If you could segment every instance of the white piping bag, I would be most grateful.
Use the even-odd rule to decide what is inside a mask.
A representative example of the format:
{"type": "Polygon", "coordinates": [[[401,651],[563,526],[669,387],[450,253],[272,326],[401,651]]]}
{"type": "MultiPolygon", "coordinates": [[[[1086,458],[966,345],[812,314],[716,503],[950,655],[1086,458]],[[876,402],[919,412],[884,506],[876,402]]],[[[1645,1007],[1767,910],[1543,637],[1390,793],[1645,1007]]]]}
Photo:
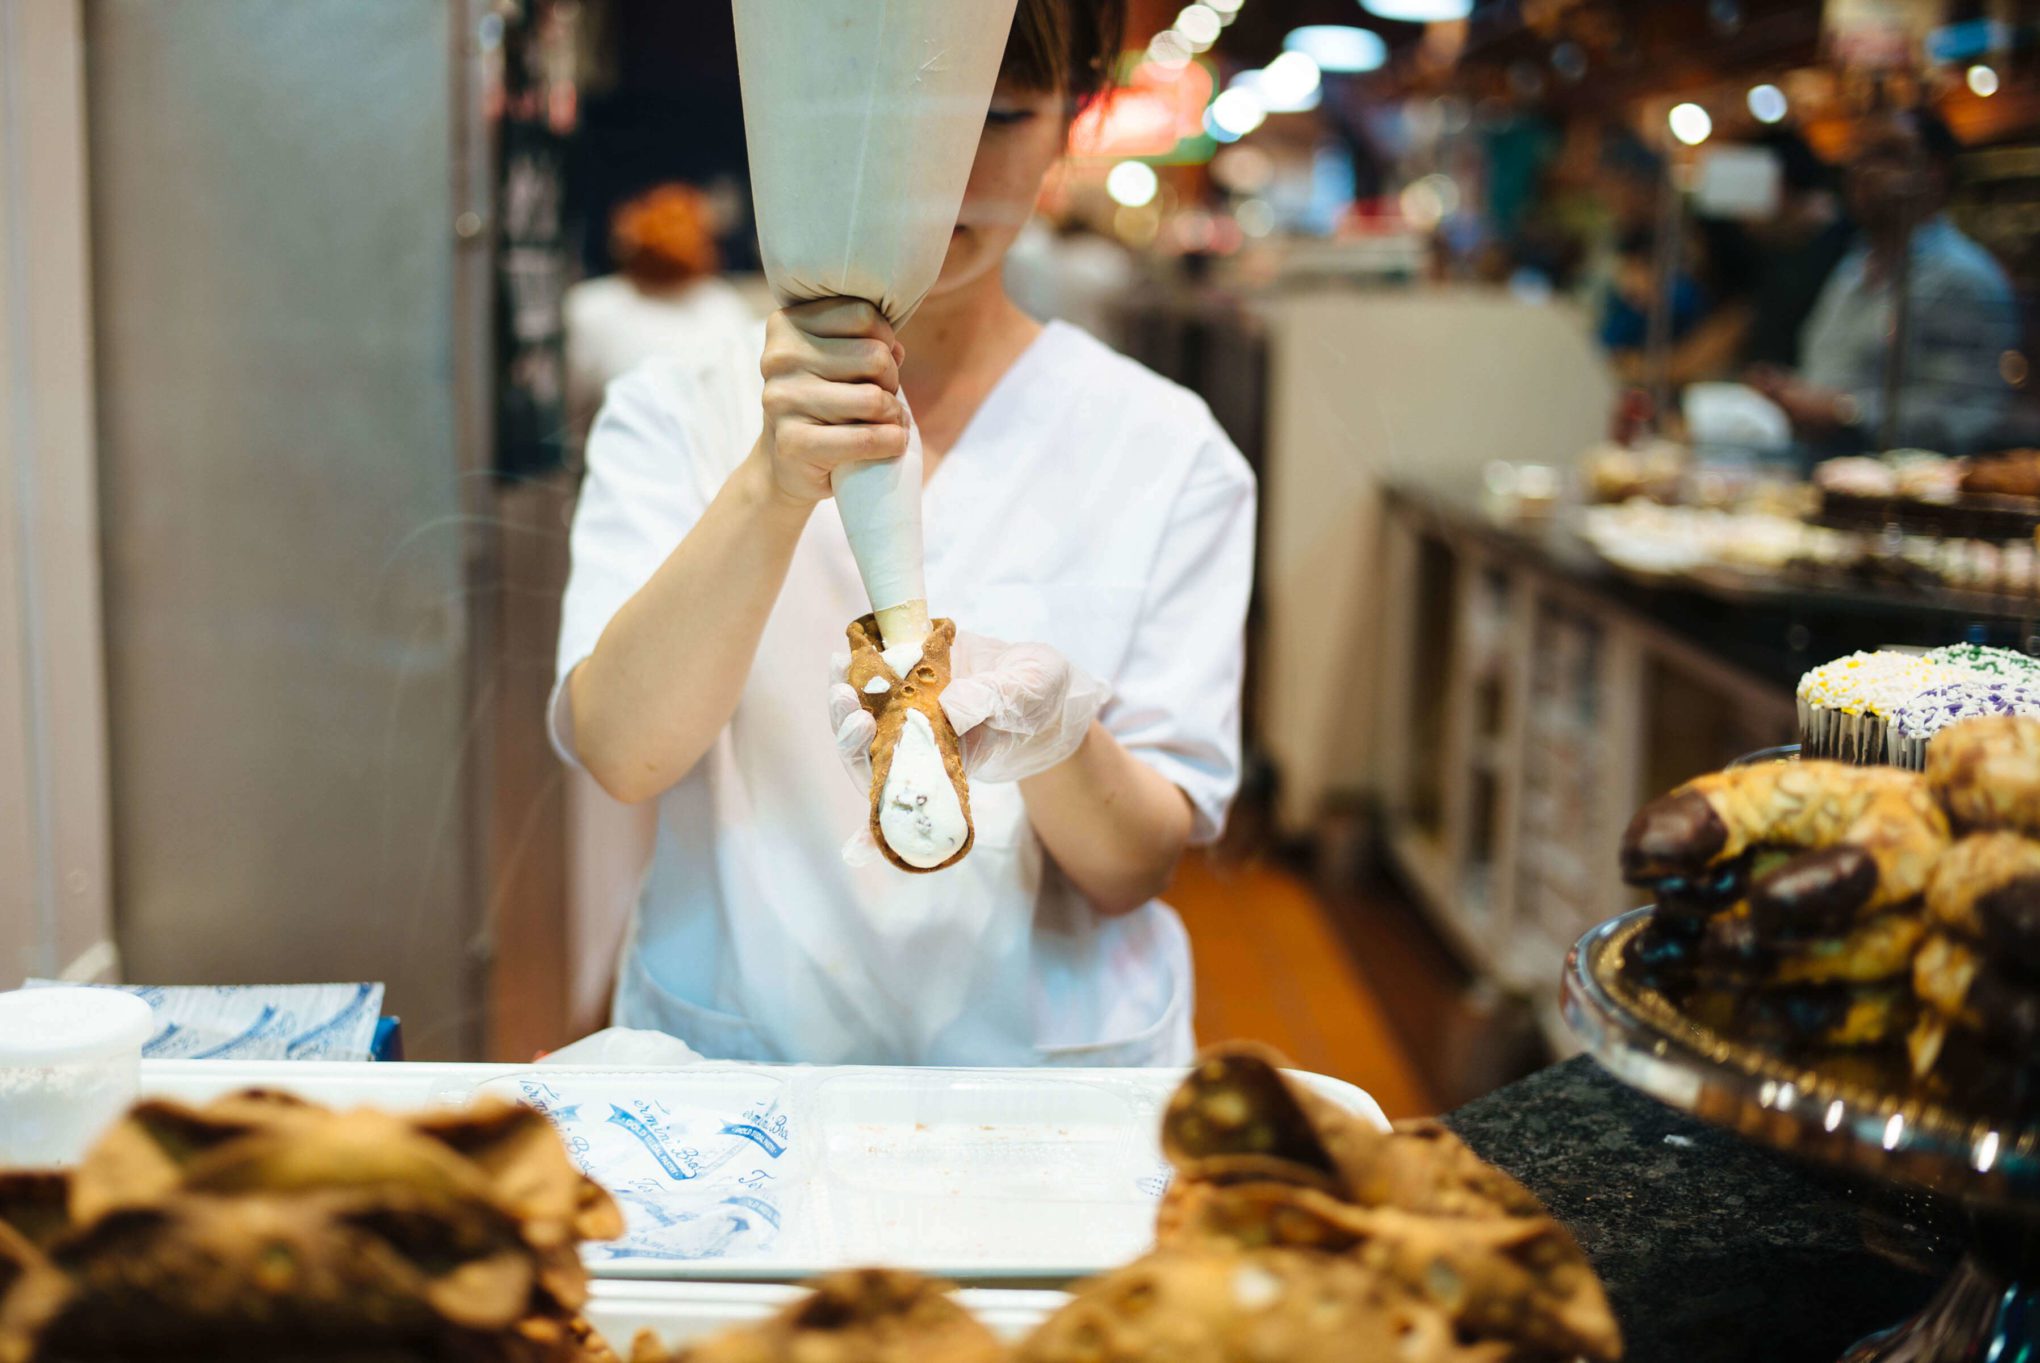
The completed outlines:
{"type": "MultiPolygon", "coordinates": [[[[906,322],[932,285],[946,255],[1008,36],[1016,0],[732,0],[756,220],[767,279],[782,305],[833,297],[868,299],[898,328],[906,322]]],[[[921,526],[921,447],[910,420],[910,448],[902,459],[838,470],[833,483],[838,508],[886,648],[917,648],[929,630],[921,526]]]]}

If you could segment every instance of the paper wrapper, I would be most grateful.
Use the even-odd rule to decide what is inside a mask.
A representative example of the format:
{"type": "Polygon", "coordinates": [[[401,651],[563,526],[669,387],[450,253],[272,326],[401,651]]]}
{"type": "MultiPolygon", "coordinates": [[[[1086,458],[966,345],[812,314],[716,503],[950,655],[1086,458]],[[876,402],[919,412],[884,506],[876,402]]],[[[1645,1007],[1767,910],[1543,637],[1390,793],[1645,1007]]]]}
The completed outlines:
{"type": "Polygon", "coordinates": [[[974,843],[968,787],[958,738],[938,700],[952,678],[951,650],[956,636],[953,620],[936,619],[922,646],[921,660],[903,678],[882,657],[883,644],[875,615],[854,620],[847,632],[851,653],[848,682],[857,692],[863,708],[877,721],[877,731],[871,746],[870,835],[884,856],[901,870],[916,873],[945,869],[965,858],[974,843]],[[882,796],[909,711],[919,711],[928,721],[965,818],[966,839],[953,856],[934,867],[916,867],[905,861],[887,843],[880,822],[882,796]],[[869,694],[865,688],[873,678],[883,678],[888,684],[883,694],[869,694]]]}

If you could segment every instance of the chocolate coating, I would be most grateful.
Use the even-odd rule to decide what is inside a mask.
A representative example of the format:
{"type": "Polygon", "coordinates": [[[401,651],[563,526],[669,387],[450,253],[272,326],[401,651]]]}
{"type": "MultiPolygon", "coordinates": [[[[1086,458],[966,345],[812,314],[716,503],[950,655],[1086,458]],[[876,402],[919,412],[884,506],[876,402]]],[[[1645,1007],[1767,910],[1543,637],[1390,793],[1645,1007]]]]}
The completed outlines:
{"type": "Polygon", "coordinates": [[[1873,858],[1859,846],[1844,844],[1800,854],[1752,883],[1749,899],[1753,921],[1759,937],[1765,940],[1793,940],[1837,934],[1847,928],[1878,887],[1879,870],[1873,858]]]}
{"type": "Polygon", "coordinates": [[[1626,829],[1621,842],[1621,866],[1624,879],[1633,884],[1648,884],[1667,875],[1691,872],[1707,865],[1727,846],[1729,831],[1711,804],[1699,791],[1681,790],[1653,800],[1638,811],[1626,829]]]}
{"type": "Polygon", "coordinates": [[[2008,973],[2040,988],[2040,878],[2021,877],[1979,896],[1974,904],[1986,948],[2008,973]]]}

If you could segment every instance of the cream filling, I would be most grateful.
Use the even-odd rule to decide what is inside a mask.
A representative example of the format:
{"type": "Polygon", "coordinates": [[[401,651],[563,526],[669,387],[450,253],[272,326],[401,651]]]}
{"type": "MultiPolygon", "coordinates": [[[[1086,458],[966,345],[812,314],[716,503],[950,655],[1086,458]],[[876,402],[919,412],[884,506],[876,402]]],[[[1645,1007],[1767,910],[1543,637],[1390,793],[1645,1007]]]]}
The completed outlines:
{"type": "Polygon", "coordinates": [[[891,688],[891,683],[882,676],[872,676],[862,688],[866,695],[880,695],[885,693],[891,688]]]}
{"type": "Polygon", "coordinates": [[[925,639],[881,649],[881,657],[896,676],[905,679],[923,659],[925,639]]]}
{"type": "Polygon", "coordinates": [[[958,795],[950,779],[928,718],[918,710],[910,709],[894,753],[880,801],[880,832],[889,848],[912,867],[927,869],[943,864],[962,847],[969,831],[958,795]]]}

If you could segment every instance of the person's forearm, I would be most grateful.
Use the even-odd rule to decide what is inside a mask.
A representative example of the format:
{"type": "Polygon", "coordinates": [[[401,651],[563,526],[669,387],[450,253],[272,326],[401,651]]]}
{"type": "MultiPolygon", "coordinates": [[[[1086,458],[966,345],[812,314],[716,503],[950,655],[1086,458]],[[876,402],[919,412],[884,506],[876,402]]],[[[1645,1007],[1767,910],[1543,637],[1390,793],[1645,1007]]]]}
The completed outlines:
{"type": "Polygon", "coordinates": [[[795,504],[776,492],[760,457],[754,452],[727,481],[691,531],[641,589],[615,614],[591,654],[569,677],[569,695],[577,756],[602,787],[619,801],[636,802],[661,794],[682,778],[705,753],[734,711],[811,506],[795,504]]]}
{"type": "Polygon", "coordinates": [[[1020,783],[1031,824],[1061,871],[1105,914],[1131,912],[1163,891],[1193,831],[1188,797],[1164,776],[1133,757],[1095,720],[1077,752],[1057,767],[1020,783]]]}

